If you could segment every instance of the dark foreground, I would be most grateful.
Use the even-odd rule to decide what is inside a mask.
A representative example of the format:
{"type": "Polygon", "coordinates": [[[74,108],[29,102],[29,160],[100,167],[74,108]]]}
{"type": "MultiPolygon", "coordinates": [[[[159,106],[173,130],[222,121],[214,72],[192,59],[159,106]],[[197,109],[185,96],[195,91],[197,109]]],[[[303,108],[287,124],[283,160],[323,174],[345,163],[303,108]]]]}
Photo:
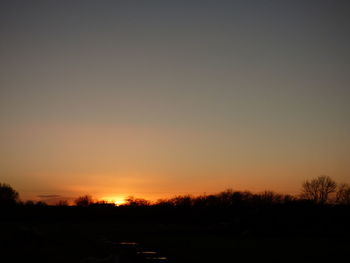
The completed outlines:
{"type": "Polygon", "coordinates": [[[348,250],[350,246],[350,208],[343,206],[319,206],[308,204],[293,204],[291,205],[277,205],[258,207],[248,207],[197,209],[182,207],[74,207],[29,207],[23,206],[0,209],[0,262],[44,262],[51,263],[66,262],[108,262],[113,263],[164,262],[255,262],[259,261],[282,262],[315,262],[324,261],[335,262],[344,258],[348,259],[348,250]]]}

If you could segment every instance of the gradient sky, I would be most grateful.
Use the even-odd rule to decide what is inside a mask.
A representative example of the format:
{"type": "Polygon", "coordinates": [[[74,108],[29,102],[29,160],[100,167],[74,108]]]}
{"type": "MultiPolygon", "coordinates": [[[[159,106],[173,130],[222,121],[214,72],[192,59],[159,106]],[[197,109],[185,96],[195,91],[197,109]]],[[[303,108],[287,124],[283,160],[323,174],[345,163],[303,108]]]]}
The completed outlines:
{"type": "Polygon", "coordinates": [[[131,195],[153,199],[187,193],[198,194],[216,192],[228,188],[257,191],[271,189],[280,192],[297,194],[303,180],[326,174],[340,182],[350,182],[350,1],[259,1],[178,1],[11,1],[0,2],[0,182],[9,183],[20,192],[22,199],[49,198],[58,195],[67,198],[89,193],[97,198],[120,198],[131,195]]]}

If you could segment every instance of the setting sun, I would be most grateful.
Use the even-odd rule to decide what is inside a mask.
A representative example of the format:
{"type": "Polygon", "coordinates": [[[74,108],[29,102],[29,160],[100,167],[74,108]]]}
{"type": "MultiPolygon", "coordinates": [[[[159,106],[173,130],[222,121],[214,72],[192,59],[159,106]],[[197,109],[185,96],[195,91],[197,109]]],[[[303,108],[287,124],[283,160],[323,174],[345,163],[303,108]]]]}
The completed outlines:
{"type": "Polygon", "coordinates": [[[118,206],[126,203],[125,198],[124,196],[108,196],[106,197],[102,197],[98,199],[101,201],[105,201],[109,203],[113,203],[118,206]]]}

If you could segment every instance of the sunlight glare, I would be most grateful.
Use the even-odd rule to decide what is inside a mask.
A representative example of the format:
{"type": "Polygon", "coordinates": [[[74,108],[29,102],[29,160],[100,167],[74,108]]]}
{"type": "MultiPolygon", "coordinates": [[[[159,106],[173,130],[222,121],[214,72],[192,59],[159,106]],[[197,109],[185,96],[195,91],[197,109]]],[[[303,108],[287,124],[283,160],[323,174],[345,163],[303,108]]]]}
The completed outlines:
{"type": "Polygon", "coordinates": [[[105,201],[109,203],[113,203],[118,206],[121,205],[123,205],[126,201],[125,202],[125,197],[121,196],[106,196],[108,197],[104,197],[100,198],[101,201],[105,201]]]}

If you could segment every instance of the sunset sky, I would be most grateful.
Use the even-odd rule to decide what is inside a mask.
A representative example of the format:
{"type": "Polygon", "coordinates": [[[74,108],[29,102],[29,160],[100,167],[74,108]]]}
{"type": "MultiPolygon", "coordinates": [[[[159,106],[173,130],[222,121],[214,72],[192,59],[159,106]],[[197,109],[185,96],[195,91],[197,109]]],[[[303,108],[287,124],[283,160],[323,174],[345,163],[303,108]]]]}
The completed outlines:
{"type": "Polygon", "coordinates": [[[9,0],[0,2],[0,182],[8,183],[18,191],[22,199],[39,199],[72,198],[86,193],[100,199],[121,199],[130,195],[154,200],[179,194],[199,194],[216,192],[230,188],[257,192],[268,189],[284,193],[298,194],[302,181],[325,174],[340,182],[350,182],[350,1],[272,1],[251,0],[233,1],[192,1],[188,0],[160,1],[23,1],[9,0]]]}

